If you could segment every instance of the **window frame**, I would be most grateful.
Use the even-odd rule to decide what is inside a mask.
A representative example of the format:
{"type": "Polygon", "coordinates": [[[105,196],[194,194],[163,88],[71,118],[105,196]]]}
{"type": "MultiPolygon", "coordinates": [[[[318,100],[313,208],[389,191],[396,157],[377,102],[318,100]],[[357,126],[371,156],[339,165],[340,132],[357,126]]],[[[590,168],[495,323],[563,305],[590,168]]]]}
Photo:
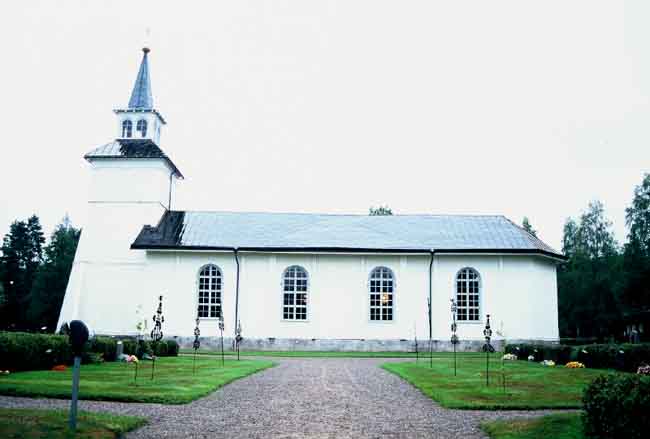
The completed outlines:
{"type": "Polygon", "coordinates": [[[196,315],[198,319],[207,321],[211,320],[215,321],[220,319],[220,316],[214,317],[210,317],[210,308],[212,305],[210,301],[211,299],[210,292],[208,289],[208,317],[200,317],[199,306],[201,306],[200,299],[201,278],[203,270],[209,267],[215,267],[218,273],[217,277],[221,279],[219,292],[220,298],[220,306],[221,316],[224,316],[224,276],[223,271],[217,264],[211,263],[206,263],[200,267],[195,278],[196,280],[196,315]]]}
{"type": "Polygon", "coordinates": [[[122,131],[122,138],[133,138],[133,123],[130,119],[127,119],[123,120],[121,125],[122,131]]]}
{"type": "Polygon", "coordinates": [[[141,133],[141,138],[145,138],[147,133],[148,127],[148,123],[146,119],[142,118],[143,119],[139,119],[136,123],[136,127],[135,131],[141,133]],[[140,128],[142,125],[142,129],[140,128]]]}
{"type": "MultiPolygon", "coordinates": [[[[454,276],[453,285],[453,297],[456,302],[457,309],[456,314],[456,321],[460,324],[483,324],[483,279],[481,273],[476,268],[469,266],[465,266],[458,270],[454,276]],[[469,287],[465,294],[467,297],[467,305],[462,308],[467,309],[467,314],[469,317],[469,309],[478,308],[478,318],[475,320],[471,320],[467,319],[463,320],[459,319],[458,311],[461,307],[458,300],[458,289],[459,275],[465,270],[473,271],[477,275],[478,289],[477,296],[478,294],[477,307],[469,307],[469,287]]],[[[469,279],[465,279],[464,282],[469,283],[469,279]]]]}
{"type": "MultiPolygon", "coordinates": [[[[366,294],[367,318],[369,323],[376,324],[391,324],[396,322],[396,303],[397,282],[395,272],[389,267],[383,265],[379,265],[371,269],[368,276],[366,288],[366,294]],[[372,318],[372,309],[378,307],[373,307],[371,304],[371,294],[378,294],[371,292],[371,283],[373,279],[373,273],[381,269],[385,269],[390,273],[392,280],[392,299],[391,312],[392,318],[389,320],[382,319],[374,320],[372,318]]],[[[382,315],[381,311],[382,307],[381,305],[377,308],[380,310],[380,316],[382,315]]],[[[382,292],[379,293],[381,296],[382,292]]],[[[383,279],[383,277],[378,279],[383,279]]]]}
{"type": "MultiPolygon", "coordinates": [[[[297,264],[293,264],[284,269],[281,276],[280,288],[281,292],[280,297],[280,314],[282,322],[309,322],[310,314],[310,305],[309,307],[310,299],[310,289],[311,285],[309,272],[302,266],[297,264]],[[305,274],[306,283],[305,300],[305,319],[295,319],[297,306],[304,307],[301,305],[296,305],[296,296],[299,292],[295,289],[295,282],[294,285],[294,290],[290,291],[285,291],[285,284],[287,273],[294,268],[302,270],[305,274]],[[284,301],[285,297],[285,293],[293,293],[294,297],[294,305],[289,305],[293,310],[293,318],[285,318],[284,311],[285,306],[284,301]]],[[[297,277],[293,277],[294,281],[298,279],[297,277]]]]}

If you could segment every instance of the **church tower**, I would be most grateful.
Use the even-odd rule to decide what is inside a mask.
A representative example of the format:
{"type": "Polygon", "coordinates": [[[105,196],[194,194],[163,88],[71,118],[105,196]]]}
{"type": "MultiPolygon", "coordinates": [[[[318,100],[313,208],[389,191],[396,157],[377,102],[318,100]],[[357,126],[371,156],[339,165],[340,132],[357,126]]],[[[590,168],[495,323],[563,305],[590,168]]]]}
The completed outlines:
{"type": "MultiPolygon", "coordinates": [[[[137,275],[145,268],[146,256],[145,252],[131,250],[130,246],[144,225],[157,223],[166,211],[171,210],[176,182],[184,176],[160,147],[161,129],[166,123],[161,114],[154,108],[149,66],[149,49],[144,47],[142,60],[127,107],[114,110],[118,122],[115,140],[92,150],[84,156],[90,166],[90,181],[87,224],[83,227],[57,327],[77,318],[85,321],[96,333],[109,334],[116,333],[116,328],[111,328],[111,321],[119,324],[126,318],[134,321],[133,293],[140,292],[146,285],[138,285],[142,277],[137,275]]],[[[139,304],[149,309],[149,304],[139,304]]]]}
{"type": "Polygon", "coordinates": [[[149,70],[148,56],[150,49],[145,47],[143,50],[143,57],[127,108],[113,110],[118,117],[118,139],[148,139],[154,142],[159,145],[161,128],[166,122],[160,113],[154,109],[149,70]]]}

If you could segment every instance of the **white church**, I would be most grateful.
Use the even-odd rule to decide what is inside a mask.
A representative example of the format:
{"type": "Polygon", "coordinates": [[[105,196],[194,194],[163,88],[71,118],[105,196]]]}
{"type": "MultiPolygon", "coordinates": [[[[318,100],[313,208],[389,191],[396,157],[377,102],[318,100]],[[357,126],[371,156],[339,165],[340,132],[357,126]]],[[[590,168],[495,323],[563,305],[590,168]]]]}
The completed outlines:
{"type": "Polygon", "coordinates": [[[191,346],[196,319],[207,345],[217,340],[219,318],[223,316],[226,336],[231,341],[238,321],[242,327],[242,349],[351,350],[412,350],[414,338],[428,340],[430,330],[437,350],[450,349],[451,299],[457,302],[458,333],[462,349],[474,349],[482,343],[487,314],[498,339],[556,342],[559,338],[556,267],[565,257],[503,216],[463,215],[404,215],[382,216],[287,213],[249,213],[174,210],[175,187],[184,176],[161,146],[161,132],[167,122],[153,104],[148,61],[149,52],[146,48],[128,106],[114,111],[117,117],[117,138],[85,154],[91,174],[87,225],[83,228],[57,326],[75,319],[84,320],[96,335],[135,335],[137,322],[154,314],[159,296],[163,295],[164,336],[175,337],[185,346],[191,346]]]}

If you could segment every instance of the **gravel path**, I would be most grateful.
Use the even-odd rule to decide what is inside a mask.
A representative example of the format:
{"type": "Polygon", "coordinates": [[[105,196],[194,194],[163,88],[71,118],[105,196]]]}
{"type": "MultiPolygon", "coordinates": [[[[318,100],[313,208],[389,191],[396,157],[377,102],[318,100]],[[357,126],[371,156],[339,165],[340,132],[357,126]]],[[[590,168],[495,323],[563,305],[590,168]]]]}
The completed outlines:
{"type": "MultiPolygon", "coordinates": [[[[285,438],[315,437],[320,438],[487,438],[479,429],[480,421],[500,418],[529,417],[549,413],[548,411],[464,411],[444,409],[406,382],[378,367],[385,359],[329,359],[289,358],[276,360],[277,366],[232,383],[205,397],[186,405],[171,405],[81,401],[79,409],[145,416],[151,421],[148,425],[127,436],[133,438],[285,438]]],[[[18,407],[67,408],[70,402],[61,400],[20,398],[0,396],[0,407],[18,407]]]]}

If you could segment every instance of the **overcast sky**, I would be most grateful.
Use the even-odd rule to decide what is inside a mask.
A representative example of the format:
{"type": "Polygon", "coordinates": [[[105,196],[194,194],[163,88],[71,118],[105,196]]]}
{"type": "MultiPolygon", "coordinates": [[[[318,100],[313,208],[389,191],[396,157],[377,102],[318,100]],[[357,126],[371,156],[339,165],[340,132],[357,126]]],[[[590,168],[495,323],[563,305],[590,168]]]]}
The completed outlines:
{"type": "Polygon", "coordinates": [[[366,213],[370,205],[387,204],[397,213],[503,214],[519,223],[526,214],[543,239],[559,249],[565,217],[579,215],[591,199],[602,199],[620,241],[625,238],[624,211],[650,162],[650,1],[353,1],[175,2],[24,1],[3,3],[0,15],[0,235],[5,234],[11,221],[37,213],[48,233],[67,211],[75,225],[84,226],[89,169],[82,154],[117,137],[114,108],[126,107],[141,58],[143,43],[149,45],[154,105],[168,121],[160,143],[186,177],[179,187],[176,208],[211,210],[351,213],[366,213]]]}

